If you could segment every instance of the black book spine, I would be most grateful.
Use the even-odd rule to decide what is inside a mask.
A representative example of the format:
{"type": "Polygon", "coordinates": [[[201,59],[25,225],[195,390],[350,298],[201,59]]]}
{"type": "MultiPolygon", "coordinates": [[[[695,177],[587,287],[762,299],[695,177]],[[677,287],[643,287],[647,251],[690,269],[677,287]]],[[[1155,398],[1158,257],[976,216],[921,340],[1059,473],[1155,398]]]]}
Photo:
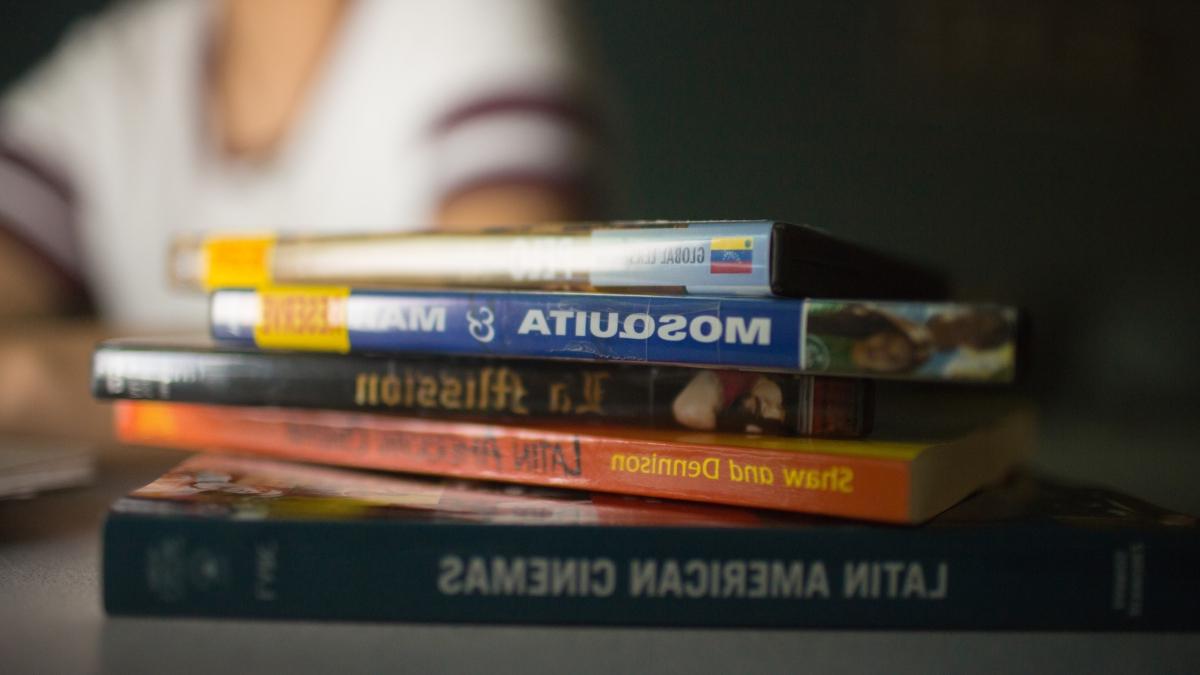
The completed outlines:
{"type": "Polygon", "coordinates": [[[716,530],[699,527],[590,527],[280,520],[234,521],[197,517],[119,514],[110,516],[105,529],[104,598],[109,613],[309,619],[636,625],[942,629],[1039,629],[1174,630],[1200,627],[1200,544],[1192,534],[1039,526],[1003,529],[1003,537],[988,527],[917,530],[828,526],[775,530],[716,530]]]}
{"type": "Polygon", "coordinates": [[[134,347],[104,343],[93,354],[92,393],[100,399],[138,399],[226,405],[267,406],[388,413],[431,418],[523,423],[624,424],[664,428],[760,432],[768,434],[855,437],[870,431],[873,391],[869,380],[653,366],[436,356],[342,355],[229,348],[134,347]]]}

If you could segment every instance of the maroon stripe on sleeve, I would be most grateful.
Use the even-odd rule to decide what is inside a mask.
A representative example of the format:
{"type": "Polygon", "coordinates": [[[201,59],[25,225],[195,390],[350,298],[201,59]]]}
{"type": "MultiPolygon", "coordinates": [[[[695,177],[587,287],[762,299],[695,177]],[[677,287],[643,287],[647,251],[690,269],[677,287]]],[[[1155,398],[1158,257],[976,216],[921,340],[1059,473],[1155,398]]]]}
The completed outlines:
{"type": "Polygon", "coordinates": [[[433,135],[438,136],[443,135],[469,122],[497,114],[526,113],[556,119],[587,133],[598,136],[603,135],[604,130],[599,116],[590,111],[579,102],[569,97],[525,92],[506,92],[479,98],[457,107],[437,119],[432,129],[433,135]]]}
{"type": "MultiPolygon", "coordinates": [[[[47,162],[41,161],[32,153],[9,143],[0,143],[0,176],[6,175],[15,180],[15,184],[0,180],[0,235],[23,249],[59,279],[70,295],[71,309],[90,308],[90,296],[80,268],[81,260],[75,228],[75,191],[60,171],[53,170],[47,162]],[[16,215],[21,210],[12,208],[23,201],[27,204],[31,194],[18,192],[23,184],[25,190],[32,189],[43,197],[42,203],[51,202],[50,211],[34,209],[33,213],[50,214],[44,222],[17,222],[26,220],[16,215]],[[44,228],[48,238],[36,236],[36,228],[44,228]]],[[[34,221],[44,220],[34,215],[34,221]]]]}
{"type": "Polygon", "coordinates": [[[559,175],[543,172],[512,169],[504,169],[473,176],[470,180],[454,185],[444,192],[440,201],[444,204],[458,197],[480,189],[505,186],[539,187],[561,195],[582,213],[591,213],[597,206],[599,200],[591,181],[579,174],[559,175]]]}
{"type": "Polygon", "coordinates": [[[65,202],[74,202],[75,194],[70,182],[65,177],[64,173],[52,167],[50,163],[39,158],[32,152],[21,148],[17,144],[4,140],[0,140],[0,161],[22,170],[58,196],[65,202]]]}

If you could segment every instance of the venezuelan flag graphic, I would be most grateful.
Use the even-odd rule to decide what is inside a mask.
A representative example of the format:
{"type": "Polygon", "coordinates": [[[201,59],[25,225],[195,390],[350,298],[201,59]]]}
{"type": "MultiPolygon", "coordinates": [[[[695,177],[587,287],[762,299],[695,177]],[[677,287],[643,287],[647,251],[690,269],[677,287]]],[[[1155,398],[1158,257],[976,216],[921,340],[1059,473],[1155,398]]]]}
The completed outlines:
{"type": "Polygon", "coordinates": [[[750,274],[753,269],[753,239],[749,237],[718,237],[711,240],[710,270],[711,274],[750,274]]]}

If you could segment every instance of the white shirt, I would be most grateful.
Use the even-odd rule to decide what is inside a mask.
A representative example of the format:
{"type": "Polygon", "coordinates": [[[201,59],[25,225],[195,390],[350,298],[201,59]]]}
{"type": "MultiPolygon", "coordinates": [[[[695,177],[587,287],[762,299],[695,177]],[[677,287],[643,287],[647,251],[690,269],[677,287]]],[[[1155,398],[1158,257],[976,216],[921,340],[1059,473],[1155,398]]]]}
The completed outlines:
{"type": "Polygon", "coordinates": [[[589,169],[595,145],[595,123],[577,102],[586,84],[573,39],[558,5],[535,0],[361,0],[352,5],[288,135],[265,163],[245,163],[221,154],[212,138],[205,100],[205,64],[213,20],[212,5],[201,0],[167,0],[120,6],[73,30],[52,58],[9,92],[0,106],[0,221],[14,234],[86,284],[103,318],[130,327],[201,327],[205,318],[204,298],[169,288],[166,278],[168,244],[175,234],[220,230],[290,231],[374,231],[416,228],[429,223],[440,200],[457,189],[494,180],[579,181],[589,169]]]}

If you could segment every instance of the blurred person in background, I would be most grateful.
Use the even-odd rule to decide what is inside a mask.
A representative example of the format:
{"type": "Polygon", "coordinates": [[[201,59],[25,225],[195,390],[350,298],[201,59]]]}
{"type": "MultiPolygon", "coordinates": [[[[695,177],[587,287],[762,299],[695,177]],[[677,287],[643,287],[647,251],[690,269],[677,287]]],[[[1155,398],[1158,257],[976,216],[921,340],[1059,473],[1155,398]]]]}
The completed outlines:
{"type": "Polygon", "coordinates": [[[203,331],[205,298],[171,292],[165,271],[168,242],[177,234],[210,231],[375,231],[565,220],[589,216],[598,196],[600,112],[591,73],[562,4],[539,0],[164,0],[120,4],[70,31],[52,56],[2,96],[0,107],[0,429],[96,436],[106,434],[108,410],[89,401],[86,373],[92,344],[106,331],[203,331]]]}

